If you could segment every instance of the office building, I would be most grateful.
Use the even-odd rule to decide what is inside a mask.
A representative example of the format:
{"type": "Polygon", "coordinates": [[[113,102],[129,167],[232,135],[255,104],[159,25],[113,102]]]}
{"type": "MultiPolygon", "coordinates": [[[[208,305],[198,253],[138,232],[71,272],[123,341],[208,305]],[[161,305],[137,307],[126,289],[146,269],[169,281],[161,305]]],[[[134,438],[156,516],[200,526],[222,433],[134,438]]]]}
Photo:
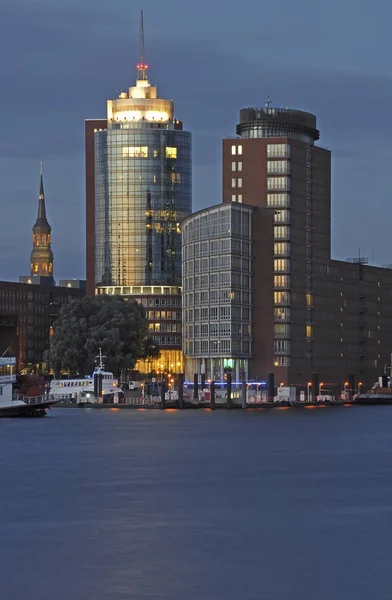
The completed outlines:
{"type": "MultiPolygon", "coordinates": [[[[251,313],[252,331],[252,354],[248,361],[249,379],[265,380],[268,373],[274,373],[277,383],[303,385],[317,372],[326,389],[340,389],[351,374],[359,382],[370,386],[390,362],[392,331],[392,269],[368,266],[362,256],[347,262],[331,260],[331,152],[316,145],[319,135],[315,115],[296,110],[273,108],[269,103],[263,108],[249,108],[241,110],[235,138],[223,140],[223,205],[252,207],[251,313]]],[[[196,359],[207,364],[214,356],[190,351],[191,336],[184,335],[185,361],[193,367],[196,359]]],[[[211,242],[207,241],[204,257],[212,259],[211,242]]],[[[195,327],[204,324],[201,319],[193,322],[193,342],[196,344],[195,327]]],[[[199,220],[208,213],[201,211],[198,215],[199,220]]],[[[235,273],[231,267],[231,282],[235,273]]]]}
{"type": "Polygon", "coordinates": [[[225,372],[229,369],[235,374],[236,380],[248,379],[248,363],[252,356],[252,287],[251,283],[252,249],[252,207],[237,203],[219,205],[197,212],[186,219],[183,223],[183,324],[184,354],[187,358],[186,371],[187,379],[191,379],[194,373],[203,372],[208,379],[223,380],[225,372]]]}
{"type": "Polygon", "coordinates": [[[146,307],[149,332],[162,349],[159,365],[176,372],[182,370],[181,332],[181,238],[180,223],[191,211],[191,134],[183,130],[181,122],[175,117],[173,101],[158,97],[157,88],[150,83],[144,50],[144,30],[142,13],[140,43],[140,55],[137,67],[136,85],[120,93],[117,99],[108,101],[106,120],[86,121],[86,198],[87,232],[87,293],[106,294],[119,294],[134,298],[146,307]]]}

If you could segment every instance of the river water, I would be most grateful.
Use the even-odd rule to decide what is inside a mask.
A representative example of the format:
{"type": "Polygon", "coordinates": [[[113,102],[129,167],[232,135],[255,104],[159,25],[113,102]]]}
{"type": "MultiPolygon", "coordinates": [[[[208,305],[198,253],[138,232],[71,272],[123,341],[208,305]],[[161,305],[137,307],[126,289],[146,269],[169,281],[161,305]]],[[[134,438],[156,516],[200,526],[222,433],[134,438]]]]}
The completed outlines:
{"type": "Polygon", "coordinates": [[[389,600],[392,596],[392,407],[349,407],[306,410],[242,411],[165,411],[53,409],[46,419],[1,419],[0,426],[0,597],[9,600],[113,600],[121,599],[220,600],[389,600]]]}

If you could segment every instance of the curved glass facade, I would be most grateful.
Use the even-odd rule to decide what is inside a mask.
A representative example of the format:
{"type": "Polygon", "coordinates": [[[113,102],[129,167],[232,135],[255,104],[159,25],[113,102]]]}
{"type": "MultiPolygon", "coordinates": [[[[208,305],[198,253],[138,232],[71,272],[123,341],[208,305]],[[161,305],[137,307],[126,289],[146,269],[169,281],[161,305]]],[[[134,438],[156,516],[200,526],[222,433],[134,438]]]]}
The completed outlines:
{"type": "Polygon", "coordinates": [[[223,379],[224,367],[233,367],[236,374],[236,381],[240,381],[240,375],[247,375],[248,361],[252,354],[252,207],[239,204],[222,204],[198,212],[187,218],[183,225],[182,255],[183,285],[183,349],[186,360],[185,370],[188,378],[192,377],[193,373],[199,373],[202,366],[208,378],[223,379]]]}
{"type": "Polygon", "coordinates": [[[108,123],[108,130],[96,131],[95,136],[96,263],[96,284],[124,286],[141,285],[181,285],[181,242],[180,221],[191,213],[191,187],[192,183],[191,160],[191,133],[174,128],[173,122],[164,124],[139,121],[135,123],[108,123]]]}

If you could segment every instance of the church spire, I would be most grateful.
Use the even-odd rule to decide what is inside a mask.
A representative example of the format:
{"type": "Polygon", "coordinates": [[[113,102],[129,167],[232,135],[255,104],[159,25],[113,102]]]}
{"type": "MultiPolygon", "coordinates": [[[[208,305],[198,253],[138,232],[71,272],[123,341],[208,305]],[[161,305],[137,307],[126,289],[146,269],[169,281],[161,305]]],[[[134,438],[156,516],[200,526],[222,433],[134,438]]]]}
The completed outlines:
{"type": "Polygon", "coordinates": [[[137,80],[148,80],[147,71],[149,66],[146,64],[145,57],[144,31],[144,17],[143,10],[141,10],[140,23],[140,42],[139,57],[139,61],[137,65],[137,80]]]}
{"type": "Polygon", "coordinates": [[[51,227],[47,221],[43,179],[43,165],[41,161],[40,176],[40,182],[37,219],[33,227],[33,249],[31,255],[31,275],[36,275],[53,278],[53,254],[51,248],[51,227]]]}
{"type": "Polygon", "coordinates": [[[40,183],[39,198],[38,209],[37,220],[36,225],[42,225],[46,224],[49,226],[47,222],[46,211],[45,200],[43,180],[43,164],[41,160],[40,179],[40,183]]]}

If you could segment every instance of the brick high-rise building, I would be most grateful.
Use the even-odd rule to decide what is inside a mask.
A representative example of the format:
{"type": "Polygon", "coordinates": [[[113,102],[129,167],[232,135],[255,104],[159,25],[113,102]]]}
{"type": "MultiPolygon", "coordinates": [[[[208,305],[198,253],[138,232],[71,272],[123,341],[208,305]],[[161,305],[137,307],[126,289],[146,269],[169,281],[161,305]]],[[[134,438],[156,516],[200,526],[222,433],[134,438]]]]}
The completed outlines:
{"type": "MultiPolygon", "coordinates": [[[[234,319],[240,298],[244,307],[244,291],[240,286],[238,266],[241,255],[235,233],[240,218],[234,210],[219,237],[227,239],[225,252],[229,254],[236,248],[235,261],[231,260],[231,272],[225,273],[226,289],[219,292],[218,300],[224,297],[231,324],[215,318],[213,281],[214,248],[217,243],[212,217],[213,207],[188,218],[184,224],[184,268],[185,308],[192,317],[191,327],[185,327],[184,344],[185,356],[195,369],[201,363],[208,370],[211,359],[219,360],[210,331],[224,331],[220,346],[228,349],[221,357],[223,361],[245,360],[249,379],[264,380],[273,372],[277,383],[304,385],[316,373],[326,389],[341,389],[345,381],[353,387],[353,379],[371,385],[390,363],[392,347],[392,269],[367,266],[366,260],[360,257],[349,262],[331,260],[331,157],[329,151],[314,145],[319,138],[315,115],[296,110],[274,108],[268,105],[263,108],[249,108],[241,110],[235,138],[223,139],[223,204],[241,204],[254,209],[250,214],[252,234],[251,267],[251,356],[238,352],[238,318],[234,319]],[[204,319],[197,317],[203,309],[191,310],[191,297],[199,299],[203,293],[204,319]],[[199,261],[206,262],[205,276],[196,275],[199,261]]],[[[248,259],[247,244],[242,259],[248,259]]],[[[235,368],[237,375],[241,370],[241,362],[235,368]]],[[[187,326],[187,311],[184,322],[187,326]]]]}

